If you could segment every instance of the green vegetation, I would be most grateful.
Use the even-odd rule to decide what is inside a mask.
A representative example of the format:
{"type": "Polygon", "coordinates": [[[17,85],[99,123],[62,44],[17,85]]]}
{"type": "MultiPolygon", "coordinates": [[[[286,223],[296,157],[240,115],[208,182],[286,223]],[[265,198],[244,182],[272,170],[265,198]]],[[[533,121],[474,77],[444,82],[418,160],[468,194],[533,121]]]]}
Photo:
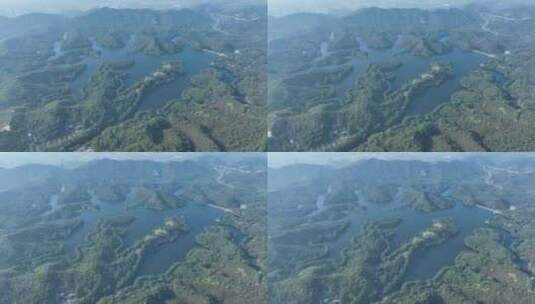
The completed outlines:
{"type": "Polygon", "coordinates": [[[446,270],[439,278],[427,283],[417,283],[406,286],[394,297],[390,299],[393,303],[414,303],[415,299],[421,298],[418,303],[433,303],[437,301],[445,303],[465,303],[480,302],[484,303],[505,302],[515,299],[519,303],[529,303],[533,287],[533,278],[531,274],[519,267],[517,258],[511,250],[503,245],[500,234],[491,229],[481,229],[465,240],[466,249],[457,258],[454,265],[446,270]]]}
{"type": "Polygon", "coordinates": [[[93,190],[96,197],[100,200],[106,202],[123,202],[126,198],[127,187],[121,187],[120,185],[116,185],[102,184],[104,185],[99,185],[93,190]]]}
{"type": "Polygon", "coordinates": [[[285,184],[277,183],[273,189],[270,182],[268,199],[269,215],[269,298],[272,303],[344,303],[363,304],[418,303],[422,304],[501,303],[512,302],[529,304],[535,289],[535,263],[534,208],[532,200],[534,177],[532,171],[534,164],[531,158],[504,159],[499,156],[474,155],[467,159],[442,161],[362,160],[342,167],[326,165],[319,166],[299,165],[270,169],[270,175],[285,184]]]}
{"type": "Polygon", "coordinates": [[[62,204],[79,203],[88,201],[92,198],[91,197],[86,187],[79,185],[75,185],[73,186],[68,188],[61,192],[58,198],[58,203],[62,204]]]}
{"type": "Polygon", "coordinates": [[[411,191],[404,193],[403,198],[411,208],[425,212],[431,212],[443,209],[448,209],[454,207],[454,201],[440,196],[432,193],[415,191],[411,191]]]}
{"type": "Polygon", "coordinates": [[[371,185],[366,188],[366,199],[370,202],[376,204],[383,204],[390,203],[394,198],[398,191],[398,186],[390,184],[383,184],[379,185],[371,185]]]}
{"type": "Polygon", "coordinates": [[[452,73],[450,65],[434,65],[429,72],[421,75],[410,83],[396,91],[392,91],[393,73],[391,65],[371,65],[366,72],[366,76],[359,81],[358,87],[347,95],[347,102],[339,106],[335,104],[325,105],[318,105],[311,108],[309,113],[301,113],[294,116],[289,116],[285,119],[279,119],[272,125],[271,130],[280,145],[277,149],[285,150],[297,147],[301,150],[307,150],[311,147],[317,147],[316,150],[344,150],[352,145],[363,143],[371,134],[400,123],[413,98],[426,88],[440,85],[448,79],[452,73]],[[292,134],[288,134],[287,130],[292,130],[292,134]]]}
{"type": "MultiPolygon", "coordinates": [[[[533,144],[531,132],[529,126],[532,116],[529,109],[518,105],[510,99],[511,91],[500,88],[492,79],[491,72],[487,71],[480,73],[475,73],[463,81],[463,88],[452,96],[451,103],[420,119],[409,119],[397,128],[372,136],[364,150],[390,150],[395,151],[405,148],[412,150],[457,151],[530,151],[533,144]],[[425,138],[425,141],[407,143],[405,139],[425,138]]],[[[527,90],[526,86],[520,90],[527,90]]]]}
{"type": "Polygon", "coordinates": [[[483,7],[429,11],[416,9],[363,9],[344,17],[307,16],[297,15],[276,19],[271,30],[274,40],[270,44],[270,82],[269,149],[273,151],[401,151],[532,151],[535,146],[533,128],[533,84],[530,76],[534,70],[533,54],[528,50],[533,49],[533,8],[493,10],[483,7]],[[301,19],[303,28],[294,32],[283,25],[287,23],[299,23],[301,19]],[[320,27],[310,20],[324,20],[325,26],[320,27]],[[402,67],[384,68],[394,62],[400,63],[402,67]],[[427,66],[428,71],[421,71],[420,65],[427,66]],[[418,76],[408,75],[417,71],[418,76]]]}
{"type": "Polygon", "coordinates": [[[159,210],[172,209],[179,208],[185,206],[185,203],[174,195],[159,191],[155,191],[147,188],[140,187],[132,189],[131,195],[127,203],[127,207],[137,207],[142,206],[148,209],[159,210]]]}
{"type": "MultiPolygon", "coordinates": [[[[37,34],[30,31],[18,32],[19,26],[6,27],[6,39],[0,38],[0,150],[11,151],[261,151],[266,149],[265,89],[265,32],[266,16],[262,14],[262,7],[232,8],[215,5],[210,12],[201,9],[160,11],[152,10],[124,10],[103,8],[72,18],[53,16],[65,22],[49,28],[40,29],[37,34]],[[159,67],[151,67],[153,62],[161,63],[159,67]],[[175,95],[168,92],[172,87],[175,95]]],[[[7,25],[20,23],[19,19],[26,18],[28,28],[38,27],[39,19],[35,15],[9,19],[7,25]]]]}
{"type": "Polygon", "coordinates": [[[243,104],[234,97],[233,87],[221,80],[221,75],[213,72],[199,75],[192,80],[192,86],[184,92],[182,99],[171,103],[159,113],[151,114],[144,113],[117,126],[106,130],[94,139],[92,144],[97,150],[142,151],[167,151],[175,149],[181,150],[216,151],[224,150],[233,151],[255,151],[264,149],[263,137],[257,135],[265,133],[265,123],[262,119],[262,111],[259,107],[243,104]]]}
{"type": "Polygon", "coordinates": [[[366,227],[364,233],[355,239],[352,245],[344,253],[343,262],[333,268],[327,264],[312,265],[304,268],[296,276],[283,281],[277,282],[273,289],[274,303],[312,303],[320,299],[324,302],[330,303],[338,301],[346,303],[371,303],[377,301],[383,296],[400,287],[403,276],[408,266],[411,256],[418,250],[437,245],[444,242],[455,235],[455,228],[452,222],[448,220],[438,220],[430,227],[414,238],[397,249],[392,248],[389,244],[389,239],[392,235],[399,222],[380,222],[372,223],[366,227]],[[332,295],[326,297],[326,293],[332,295]]]}
{"type": "Polygon", "coordinates": [[[0,170],[0,180],[8,186],[5,181],[16,176],[10,185],[17,190],[1,191],[0,218],[0,303],[158,303],[165,300],[177,303],[261,303],[266,301],[266,289],[265,276],[267,267],[265,185],[266,173],[262,158],[233,156],[229,162],[222,156],[206,156],[196,160],[167,162],[98,160],[72,169],[33,165],[22,168],[0,170]],[[28,173],[36,178],[30,182],[20,177],[28,173]]]}
{"type": "Polygon", "coordinates": [[[181,303],[204,303],[209,304],[222,298],[231,303],[259,303],[265,301],[265,292],[259,284],[262,280],[262,273],[249,262],[245,252],[234,244],[230,235],[225,229],[213,229],[197,237],[199,247],[191,251],[185,261],[177,265],[162,277],[140,281],[125,290],[121,295],[105,298],[98,303],[102,304],[115,303],[146,303],[164,299],[181,303]]]}
{"type": "Polygon", "coordinates": [[[8,296],[17,301],[24,301],[28,303],[54,302],[57,296],[57,290],[70,290],[75,291],[75,296],[69,295],[68,297],[75,298],[82,303],[94,303],[101,297],[129,284],[133,281],[136,270],[145,254],[150,250],[154,250],[163,243],[170,242],[181,234],[184,229],[184,224],[176,220],[169,220],[161,230],[157,230],[152,234],[148,235],[132,247],[120,252],[122,245],[122,237],[126,234],[127,228],[136,218],[130,217],[121,217],[101,222],[97,225],[96,232],[92,234],[87,245],[78,252],[82,252],[74,264],[69,265],[64,262],[46,267],[41,266],[28,276],[30,280],[42,283],[31,293],[23,293],[26,283],[23,277],[14,276],[11,281],[12,289],[8,296]]]}

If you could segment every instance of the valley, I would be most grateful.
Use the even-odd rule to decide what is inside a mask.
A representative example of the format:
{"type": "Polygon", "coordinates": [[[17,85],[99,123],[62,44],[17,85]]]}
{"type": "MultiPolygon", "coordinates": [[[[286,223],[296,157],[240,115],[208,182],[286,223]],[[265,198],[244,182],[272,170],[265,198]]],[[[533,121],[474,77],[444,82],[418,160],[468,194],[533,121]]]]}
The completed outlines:
{"type": "MultiPolygon", "coordinates": [[[[459,160],[439,160],[433,161],[368,159],[340,166],[301,164],[269,169],[268,189],[268,246],[270,271],[268,277],[269,303],[494,303],[501,302],[530,303],[535,286],[533,251],[534,234],[533,229],[533,175],[527,170],[520,173],[509,173],[506,169],[521,168],[533,168],[533,158],[519,156],[512,160],[504,160],[497,156],[478,154],[459,160]],[[490,186],[485,180],[489,167],[495,167],[489,172],[496,183],[490,186]]],[[[310,154],[319,158],[322,154],[310,154]]]]}
{"type": "Polygon", "coordinates": [[[210,5],[192,9],[166,10],[98,8],[70,18],[62,15],[36,14],[1,19],[0,68],[0,149],[5,151],[261,151],[265,149],[265,79],[265,17],[260,6],[241,7],[210,5]],[[223,28],[223,32],[214,29],[214,23],[223,28]]]}
{"type": "Polygon", "coordinates": [[[9,169],[0,169],[0,182],[30,173],[35,177],[34,181],[5,184],[7,188],[0,196],[0,303],[121,303],[165,301],[180,303],[210,303],[214,301],[238,303],[265,302],[265,191],[265,158],[261,155],[206,156],[191,160],[168,162],[143,160],[96,160],[70,169],[35,164],[9,169]],[[228,172],[222,179],[229,185],[219,184],[215,177],[216,168],[227,168],[228,172]]]}
{"type": "Polygon", "coordinates": [[[531,122],[533,98],[530,79],[533,70],[530,52],[535,39],[528,33],[533,26],[535,9],[531,6],[497,9],[473,4],[464,7],[432,10],[397,8],[366,8],[341,15],[303,13],[271,18],[269,29],[269,134],[268,143],[270,151],[362,152],[405,152],[531,151],[533,147],[531,122]],[[433,79],[438,65],[447,68],[439,78],[433,79]]]}

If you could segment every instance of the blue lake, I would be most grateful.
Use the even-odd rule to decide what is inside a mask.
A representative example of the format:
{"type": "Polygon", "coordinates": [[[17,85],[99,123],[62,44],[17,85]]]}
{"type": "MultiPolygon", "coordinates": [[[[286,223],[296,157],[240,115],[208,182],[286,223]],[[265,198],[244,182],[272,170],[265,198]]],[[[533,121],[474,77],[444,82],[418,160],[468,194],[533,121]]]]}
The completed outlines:
{"type": "MultiPolygon", "coordinates": [[[[308,68],[293,75],[292,77],[312,72],[321,71],[329,72],[338,69],[343,66],[351,66],[353,71],[335,86],[336,98],[342,101],[349,91],[356,88],[359,80],[366,72],[371,64],[401,63],[401,66],[392,72],[395,78],[392,80],[391,91],[397,90],[431,69],[432,63],[446,63],[452,65],[454,76],[438,86],[426,89],[417,96],[411,100],[405,115],[409,116],[429,113],[450,100],[452,94],[460,88],[461,79],[477,68],[488,59],[480,54],[456,49],[446,54],[429,57],[415,56],[396,44],[392,48],[384,50],[377,50],[369,48],[363,40],[357,37],[360,47],[360,55],[351,57],[348,62],[341,65],[321,65],[322,60],[332,55],[337,56],[328,51],[328,42],[323,42],[320,46],[320,57],[308,68]]],[[[447,41],[447,37],[443,37],[442,41],[447,41]]]]}
{"type": "MultiPolygon", "coordinates": [[[[134,65],[126,70],[128,76],[125,82],[125,86],[128,87],[143,79],[159,69],[166,62],[180,61],[183,68],[183,74],[172,82],[164,84],[153,90],[143,98],[140,107],[141,110],[145,110],[159,107],[171,100],[179,98],[184,90],[190,85],[192,77],[204,70],[211,67],[216,57],[214,54],[185,47],[181,52],[174,54],[168,54],[160,56],[152,56],[137,52],[131,52],[127,46],[121,49],[110,49],[102,48],[93,41],[93,50],[96,55],[84,57],[81,63],[86,65],[85,71],[75,80],[70,85],[71,92],[76,96],[83,97],[83,90],[90,82],[91,78],[95,73],[101,64],[133,61],[134,65]]],[[[64,54],[59,43],[55,43],[54,48],[55,55],[51,59],[57,58],[64,54]]]]}
{"type": "MultiPolygon", "coordinates": [[[[402,200],[398,198],[387,205],[379,205],[366,202],[360,194],[359,206],[365,206],[364,210],[360,208],[350,211],[344,219],[350,223],[348,228],[334,241],[328,244],[331,258],[340,258],[340,253],[351,244],[354,238],[361,234],[366,223],[375,220],[391,220],[400,219],[402,223],[395,229],[395,235],[390,244],[395,248],[417,236],[424,230],[430,227],[435,219],[449,218],[453,220],[458,231],[456,235],[440,245],[416,252],[404,276],[404,281],[419,280],[432,278],[443,267],[453,264],[456,257],[464,248],[464,239],[476,229],[485,225],[485,221],[493,216],[491,212],[477,208],[466,206],[457,202],[453,208],[427,213],[415,210],[403,205],[402,200]]],[[[324,206],[321,195],[318,199],[317,205],[318,209],[313,215],[319,213],[324,206]]]]}
{"type": "MultiPolygon", "coordinates": [[[[141,276],[159,274],[163,273],[176,263],[184,260],[188,253],[196,244],[195,238],[208,227],[216,223],[217,219],[222,215],[222,211],[203,205],[192,203],[178,209],[159,211],[150,210],[142,207],[128,208],[126,202],[120,203],[113,203],[103,202],[93,197],[92,202],[96,209],[82,212],[78,218],[83,221],[83,225],[72,234],[64,243],[66,252],[69,256],[74,257],[77,248],[85,243],[89,235],[94,231],[99,220],[115,218],[121,216],[133,216],[136,220],[130,225],[124,240],[123,248],[131,246],[159,227],[163,226],[166,219],[175,217],[184,219],[187,226],[187,231],[178,237],[176,241],[162,245],[155,251],[145,256],[140,265],[137,275],[141,276]]],[[[51,200],[52,211],[58,208],[56,195],[51,200]]]]}
{"type": "Polygon", "coordinates": [[[401,63],[402,65],[394,73],[395,77],[392,84],[392,90],[400,89],[404,85],[417,78],[422,74],[430,70],[433,63],[437,63],[452,64],[454,76],[439,86],[428,88],[418,96],[412,100],[407,110],[406,115],[419,115],[431,112],[441,105],[449,101],[452,94],[460,88],[461,79],[478,68],[485,61],[485,57],[476,53],[459,50],[454,50],[446,54],[429,57],[415,56],[396,46],[391,49],[385,50],[372,50],[368,48],[362,40],[359,40],[361,45],[361,50],[368,55],[364,58],[357,58],[352,60],[354,71],[343,83],[340,90],[346,91],[354,87],[359,78],[365,73],[370,64],[393,63],[401,63]]]}

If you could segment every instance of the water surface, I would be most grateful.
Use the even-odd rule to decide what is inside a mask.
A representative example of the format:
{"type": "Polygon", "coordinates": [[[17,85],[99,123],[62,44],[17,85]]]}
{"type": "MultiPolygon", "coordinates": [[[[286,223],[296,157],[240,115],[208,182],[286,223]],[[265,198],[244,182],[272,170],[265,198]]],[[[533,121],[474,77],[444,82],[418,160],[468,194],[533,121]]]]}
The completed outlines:
{"type": "MultiPolygon", "coordinates": [[[[469,207],[457,201],[453,208],[427,213],[416,210],[404,205],[399,194],[391,203],[384,205],[375,204],[367,202],[363,196],[359,195],[359,205],[366,208],[357,208],[349,212],[345,218],[349,222],[349,226],[335,241],[328,243],[330,256],[336,259],[341,257],[341,252],[350,245],[354,238],[359,236],[368,222],[376,220],[401,220],[400,225],[396,228],[394,237],[391,241],[391,247],[396,248],[418,236],[433,224],[433,220],[448,218],[453,220],[458,232],[454,237],[439,245],[416,252],[414,259],[412,260],[404,277],[404,281],[430,279],[442,268],[453,264],[456,257],[464,248],[464,239],[476,229],[485,225],[485,221],[493,216],[491,212],[477,208],[469,207]]],[[[317,200],[317,210],[310,215],[316,215],[324,206],[325,194],[321,194],[317,200]]],[[[400,189],[400,193],[404,190],[400,189]]]]}
{"type": "MultiPolygon", "coordinates": [[[[364,76],[370,65],[375,64],[401,64],[398,68],[392,71],[394,78],[391,84],[390,91],[398,90],[423,74],[430,71],[433,63],[452,64],[454,75],[439,86],[428,88],[412,99],[405,115],[421,115],[431,112],[441,105],[449,101],[453,93],[460,88],[460,80],[476,69],[487,59],[482,55],[457,49],[445,54],[430,57],[416,56],[411,54],[406,50],[400,47],[401,36],[392,48],[380,50],[371,49],[362,38],[358,37],[360,55],[349,57],[349,61],[341,65],[322,65],[317,63],[330,56],[338,56],[328,50],[329,41],[320,43],[320,57],[307,69],[290,76],[292,77],[317,71],[331,72],[345,65],[350,65],[353,69],[351,73],[335,86],[336,97],[343,100],[349,91],[356,88],[360,78],[364,76]]],[[[443,37],[440,41],[447,42],[448,37],[443,37]]]]}
{"type": "MultiPolygon", "coordinates": [[[[74,257],[76,249],[85,243],[89,235],[95,231],[97,223],[101,220],[110,219],[121,216],[132,216],[136,219],[129,227],[122,246],[126,248],[132,246],[146,236],[164,225],[166,218],[181,218],[185,220],[187,231],[180,235],[174,242],[162,245],[157,250],[146,255],[142,261],[138,270],[137,276],[158,274],[166,271],[174,264],[183,260],[187,254],[195,245],[195,238],[209,226],[215,224],[217,219],[222,215],[221,211],[207,206],[194,203],[190,203],[181,208],[161,211],[150,210],[142,207],[128,208],[126,202],[112,203],[100,201],[92,195],[92,204],[97,208],[83,211],[77,219],[83,220],[83,225],[72,234],[64,243],[68,256],[74,257]]],[[[58,208],[57,201],[57,194],[51,198],[50,204],[54,210],[58,208]]]]}
{"type": "MultiPolygon", "coordinates": [[[[91,38],[94,55],[84,57],[81,63],[86,64],[86,70],[75,80],[70,85],[71,92],[79,97],[83,96],[83,88],[89,84],[91,79],[101,64],[106,63],[133,62],[132,66],[126,70],[128,76],[125,82],[125,86],[129,87],[155,72],[166,62],[180,61],[184,72],[181,76],[169,83],[162,85],[150,92],[144,98],[140,106],[141,110],[159,107],[173,99],[179,98],[183,90],[187,88],[191,82],[191,78],[211,66],[215,59],[214,55],[207,52],[196,50],[190,47],[186,47],[177,54],[167,54],[160,56],[153,56],[140,53],[131,52],[128,47],[117,49],[109,49],[101,47],[91,38]]],[[[63,55],[64,53],[61,48],[61,43],[58,42],[54,44],[54,50],[55,54],[52,59],[63,55]]]]}

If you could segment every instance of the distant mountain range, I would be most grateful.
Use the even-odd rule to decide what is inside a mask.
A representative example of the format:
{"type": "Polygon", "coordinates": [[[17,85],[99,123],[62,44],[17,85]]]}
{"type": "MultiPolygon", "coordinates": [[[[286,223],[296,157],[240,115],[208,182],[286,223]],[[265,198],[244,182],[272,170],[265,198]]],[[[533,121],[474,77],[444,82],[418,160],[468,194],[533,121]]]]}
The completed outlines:
{"type": "Polygon", "coordinates": [[[163,9],[176,9],[192,7],[203,5],[223,5],[227,6],[260,5],[265,5],[265,0],[235,0],[231,1],[225,0],[79,0],[75,1],[67,0],[53,0],[44,2],[39,0],[11,1],[6,0],[0,0],[0,16],[5,16],[12,17],[34,13],[38,13],[61,14],[71,16],[75,16],[80,14],[87,10],[106,7],[119,9],[132,8],[138,9],[145,8],[158,10],[163,9]]]}
{"type": "Polygon", "coordinates": [[[322,178],[330,178],[334,180],[349,179],[362,183],[371,181],[383,183],[387,180],[409,182],[413,179],[423,178],[424,180],[433,181],[446,180],[467,181],[484,175],[484,167],[491,167],[502,168],[502,171],[510,170],[524,172],[528,172],[535,169],[535,158],[527,154],[516,154],[511,155],[503,154],[487,155],[483,156],[479,154],[467,155],[465,159],[455,159],[448,161],[441,161],[401,160],[397,159],[387,160],[374,158],[358,161],[348,161],[345,167],[339,167],[337,163],[333,165],[307,164],[297,164],[276,168],[269,168],[268,186],[271,191],[286,187],[310,182],[322,178]]]}
{"type": "Polygon", "coordinates": [[[380,28],[384,31],[395,31],[402,30],[406,32],[417,31],[421,30],[424,24],[427,30],[454,29],[460,28],[464,29],[472,27],[476,28],[480,28],[480,20],[471,10],[449,7],[451,8],[432,10],[432,11],[419,8],[391,8],[367,7],[359,9],[344,11],[343,15],[326,14],[318,13],[299,13],[278,17],[271,16],[269,24],[270,39],[278,39],[295,33],[304,32],[311,29],[330,29],[346,27],[362,30],[374,30],[380,28]]]}
{"type": "Polygon", "coordinates": [[[34,13],[13,17],[4,17],[0,16],[0,39],[5,35],[15,36],[27,33],[39,31],[45,31],[51,28],[58,28],[66,25],[71,21],[82,28],[87,28],[91,31],[102,28],[107,31],[111,29],[119,30],[127,28],[131,30],[142,30],[153,24],[157,19],[161,24],[178,26],[181,25],[195,25],[200,26],[211,21],[205,15],[190,9],[171,10],[163,11],[144,9],[119,9],[104,7],[105,8],[92,9],[76,16],[72,20],[63,15],[46,13],[34,13]]]}
{"type": "Polygon", "coordinates": [[[382,8],[412,8],[431,9],[460,7],[472,4],[483,4],[490,7],[503,8],[520,5],[528,5],[533,4],[533,0],[509,0],[505,1],[487,0],[428,0],[424,1],[420,0],[361,0],[357,1],[335,0],[326,1],[324,0],[298,0],[294,1],[280,0],[269,0],[269,11],[271,16],[281,16],[299,13],[317,13],[345,15],[352,11],[363,8],[375,7],[382,8]]]}
{"type": "Polygon", "coordinates": [[[265,170],[266,155],[252,153],[248,154],[232,153],[228,155],[202,154],[196,157],[172,158],[170,154],[165,161],[157,156],[145,159],[125,158],[120,160],[114,159],[96,159],[92,161],[82,162],[76,167],[65,167],[58,164],[50,165],[30,163],[14,168],[0,168],[0,191],[39,184],[45,181],[54,181],[59,183],[63,181],[68,183],[78,181],[97,181],[111,184],[118,183],[171,183],[205,177],[216,177],[215,167],[220,166],[240,167],[244,166],[251,170],[265,170]]]}

